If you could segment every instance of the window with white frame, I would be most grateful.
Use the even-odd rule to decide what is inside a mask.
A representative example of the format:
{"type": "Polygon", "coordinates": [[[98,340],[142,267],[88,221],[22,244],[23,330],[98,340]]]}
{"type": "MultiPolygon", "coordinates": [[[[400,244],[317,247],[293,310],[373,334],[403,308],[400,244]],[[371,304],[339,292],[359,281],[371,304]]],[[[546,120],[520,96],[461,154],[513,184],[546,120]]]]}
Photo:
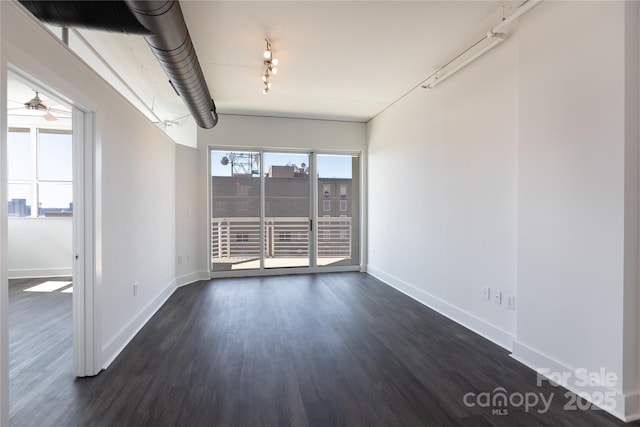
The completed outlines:
{"type": "Polygon", "coordinates": [[[73,210],[72,171],[72,136],[71,131],[34,128],[9,128],[7,142],[8,168],[8,213],[10,217],[72,216],[73,210]]]}
{"type": "Polygon", "coordinates": [[[347,210],[347,200],[340,200],[340,211],[342,212],[346,212],[347,210]]]}
{"type": "Polygon", "coordinates": [[[323,200],[323,211],[326,212],[330,212],[331,210],[331,201],[329,200],[323,200]]]}
{"type": "Polygon", "coordinates": [[[342,197],[346,197],[347,195],[347,185],[345,184],[341,184],[340,187],[340,196],[342,197]]]}

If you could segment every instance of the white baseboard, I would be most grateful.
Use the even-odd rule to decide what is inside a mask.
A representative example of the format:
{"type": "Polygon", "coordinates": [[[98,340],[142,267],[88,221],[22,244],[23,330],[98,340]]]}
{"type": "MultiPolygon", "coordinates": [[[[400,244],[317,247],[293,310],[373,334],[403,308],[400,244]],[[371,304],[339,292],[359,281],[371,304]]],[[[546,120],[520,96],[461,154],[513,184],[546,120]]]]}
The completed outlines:
{"type": "Polygon", "coordinates": [[[180,287],[191,284],[198,281],[203,280],[210,280],[210,273],[207,271],[198,271],[179,276],[176,279],[177,287],[180,287]]]}
{"type": "MultiPolygon", "coordinates": [[[[554,379],[557,383],[563,374],[567,380],[559,382],[564,388],[582,397],[591,403],[598,405],[602,409],[623,421],[629,422],[640,419],[640,393],[636,392],[626,395],[606,384],[593,382],[589,383],[584,380],[588,372],[584,371],[580,372],[576,369],[542,353],[523,343],[514,340],[512,357],[516,360],[548,379],[554,379]],[[602,396],[606,396],[610,404],[606,404],[602,396]]],[[[562,388],[558,388],[558,393],[565,393],[562,388]]],[[[621,384],[623,379],[619,378],[621,384]]]]}
{"type": "Polygon", "coordinates": [[[622,420],[628,423],[640,420],[640,392],[634,392],[636,393],[625,395],[625,418],[622,420]]]}
{"type": "Polygon", "coordinates": [[[29,269],[8,269],[8,279],[27,278],[36,278],[59,277],[63,277],[72,276],[73,271],[71,267],[61,267],[57,268],[51,268],[29,269]]]}
{"type": "Polygon", "coordinates": [[[490,324],[474,315],[432,295],[404,281],[382,271],[368,264],[366,271],[373,276],[410,297],[472,331],[502,347],[510,351],[514,340],[514,336],[508,332],[494,325],[490,324]]]}
{"type": "Polygon", "coordinates": [[[163,290],[154,298],[134,317],[102,348],[102,360],[105,361],[102,369],[107,369],[108,367],[150,319],[170,297],[176,289],[176,281],[174,280],[167,284],[163,290]]]}

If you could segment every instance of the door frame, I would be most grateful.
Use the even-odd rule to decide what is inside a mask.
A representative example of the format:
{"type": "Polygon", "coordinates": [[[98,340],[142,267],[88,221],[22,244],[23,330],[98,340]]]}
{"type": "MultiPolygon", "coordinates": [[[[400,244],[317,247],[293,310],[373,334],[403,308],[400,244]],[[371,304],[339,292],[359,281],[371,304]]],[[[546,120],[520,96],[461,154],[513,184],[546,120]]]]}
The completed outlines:
{"type": "MultiPolygon", "coordinates": [[[[96,376],[101,370],[100,359],[101,351],[99,329],[99,314],[96,287],[96,243],[95,198],[94,187],[95,154],[96,140],[94,131],[95,114],[88,109],[75,103],[68,97],[43,80],[30,74],[17,66],[9,63],[2,79],[6,86],[9,75],[25,83],[38,88],[72,107],[73,196],[74,210],[72,218],[73,239],[72,248],[73,289],[72,298],[73,338],[73,369],[75,377],[96,376]]],[[[4,173],[1,180],[6,195],[7,177],[4,173]]],[[[7,206],[5,202],[2,207],[3,219],[7,217],[7,206]]],[[[6,148],[6,119],[2,141],[6,148]]],[[[3,281],[3,292],[8,290],[8,281],[3,281]]],[[[5,105],[2,113],[5,118],[7,113],[5,105]]],[[[8,160],[5,156],[5,166],[8,160]]]]}
{"type": "MultiPolygon", "coordinates": [[[[364,237],[365,215],[364,211],[365,195],[364,179],[365,175],[364,160],[364,155],[363,151],[341,150],[292,148],[208,145],[207,150],[206,174],[207,184],[207,219],[208,235],[207,246],[209,275],[211,279],[234,277],[253,277],[283,275],[334,272],[364,271],[364,262],[366,250],[364,245],[366,241],[364,237]],[[260,168],[261,187],[260,202],[261,219],[264,215],[264,173],[263,156],[265,152],[272,153],[309,154],[310,174],[313,178],[310,182],[310,218],[314,227],[309,238],[309,267],[264,268],[264,245],[261,245],[260,269],[254,269],[227,271],[212,271],[212,232],[211,221],[212,217],[211,158],[211,151],[259,152],[261,157],[260,168]],[[358,264],[342,266],[329,266],[317,267],[315,258],[316,250],[318,216],[317,197],[316,161],[317,155],[341,155],[358,157],[360,166],[358,176],[360,188],[359,202],[359,230],[358,228],[360,246],[358,264]]],[[[261,221],[260,232],[264,236],[264,221],[261,221]]]]}
{"type": "Polygon", "coordinates": [[[94,126],[96,114],[74,104],[72,125],[73,129],[74,177],[74,215],[73,228],[74,232],[73,253],[73,319],[74,361],[74,374],[78,377],[97,375],[102,369],[100,361],[101,352],[100,339],[98,294],[97,277],[99,255],[97,251],[96,239],[99,234],[94,232],[96,228],[96,205],[94,172],[95,146],[94,126]]]}

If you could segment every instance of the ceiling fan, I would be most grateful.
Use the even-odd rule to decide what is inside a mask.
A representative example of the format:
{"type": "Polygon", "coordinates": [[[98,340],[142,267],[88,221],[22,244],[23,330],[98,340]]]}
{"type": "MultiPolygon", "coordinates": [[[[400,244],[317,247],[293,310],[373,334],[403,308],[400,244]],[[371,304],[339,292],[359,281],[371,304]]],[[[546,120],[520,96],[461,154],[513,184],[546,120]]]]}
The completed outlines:
{"type": "Polygon", "coordinates": [[[38,116],[43,118],[48,121],[54,121],[60,118],[71,118],[71,111],[62,106],[62,108],[53,108],[40,98],[38,91],[34,91],[36,96],[24,103],[9,100],[10,103],[16,104],[19,106],[8,108],[8,114],[13,115],[38,116]]]}

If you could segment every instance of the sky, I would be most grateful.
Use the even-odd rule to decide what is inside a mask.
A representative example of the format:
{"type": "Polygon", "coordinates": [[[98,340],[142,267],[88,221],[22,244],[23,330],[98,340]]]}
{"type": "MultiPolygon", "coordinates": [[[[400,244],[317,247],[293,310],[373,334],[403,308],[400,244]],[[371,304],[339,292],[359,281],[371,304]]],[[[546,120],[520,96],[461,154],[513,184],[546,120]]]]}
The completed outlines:
{"type": "MultiPolygon", "coordinates": [[[[352,178],[352,156],[344,155],[323,155],[317,154],[317,170],[320,178],[343,178],[348,179],[352,178]]],[[[298,153],[276,153],[264,152],[265,165],[264,170],[267,173],[271,165],[294,165],[301,167],[302,163],[309,167],[309,155],[298,153]]],[[[226,156],[228,158],[232,152],[224,151],[212,151],[211,156],[212,176],[231,176],[231,164],[221,165],[221,159],[226,156]]]]}

